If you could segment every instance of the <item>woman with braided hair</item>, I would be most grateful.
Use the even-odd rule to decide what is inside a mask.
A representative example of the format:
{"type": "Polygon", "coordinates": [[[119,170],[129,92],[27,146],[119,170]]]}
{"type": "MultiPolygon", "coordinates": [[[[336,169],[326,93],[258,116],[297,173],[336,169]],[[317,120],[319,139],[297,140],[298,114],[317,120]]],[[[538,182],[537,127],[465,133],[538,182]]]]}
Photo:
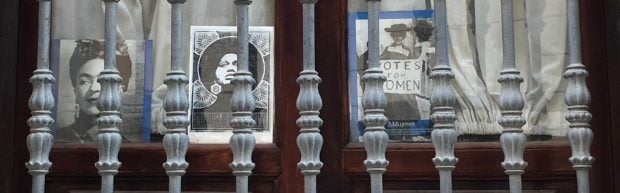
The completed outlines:
{"type": "MultiPolygon", "coordinates": [[[[99,75],[104,69],[104,63],[103,56],[104,44],[102,41],[90,40],[77,40],[75,48],[69,62],[69,74],[75,97],[75,119],[73,123],[65,127],[58,129],[56,133],[56,141],[61,142],[78,142],[82,143],[93,142],[97,133],[97,126],[96,122],[99,112],[97,106],[97,102],[100,92],[101,86],[97,79],[99,75]]],[[[127,51],[127,45],[120,41],[117,48],[117,68],[123,80],[121,87],[122,92],[127,91],[132,68],[132,64],[127,51]]]]}

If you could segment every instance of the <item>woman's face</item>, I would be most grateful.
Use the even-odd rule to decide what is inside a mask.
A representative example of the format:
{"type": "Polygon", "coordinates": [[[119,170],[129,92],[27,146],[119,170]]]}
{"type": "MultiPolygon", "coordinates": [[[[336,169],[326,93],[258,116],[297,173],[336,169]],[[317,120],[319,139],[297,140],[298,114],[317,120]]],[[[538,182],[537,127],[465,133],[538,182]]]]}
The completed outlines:
{"type": "Polygon", "coordinates": [[[404,32],[391,32],[391,34],[390,34],[393,40],[394,40],[394,44],[398,45],[402,44],[402,43],[406,36],[406,33],[404,32]]]}
{"type": "Polygon", "coordinates": [[[88,61],[78,70],[76,76],[76,84],[74,90],[76,98],[76,102],[79,106],[81,113],[85,113],[87,115],[97,115],[99,111],[96,106],[98,97],[100,92],[100,85],[97,81],[100,72],[104,70],[104,59],[97,58],[88,61]]]}
{"type": "Polygon", "coordinates": [[[216,77],[216,81],[220,84],[226,85],[229,84],[232,79],[234,74],[237,70],[237,56],[238,55],[230,53],[232,54],[227,54],[222,57],[215,72],[216,77]]]}

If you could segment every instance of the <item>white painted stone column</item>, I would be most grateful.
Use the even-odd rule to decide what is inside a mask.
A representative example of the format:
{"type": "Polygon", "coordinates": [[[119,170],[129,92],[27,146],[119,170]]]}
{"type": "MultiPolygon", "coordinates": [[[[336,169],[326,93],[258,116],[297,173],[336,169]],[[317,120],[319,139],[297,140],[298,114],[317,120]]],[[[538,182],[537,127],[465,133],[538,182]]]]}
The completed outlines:
{"type": "Polygon", "coordinates": [[[27,137],[27,145],[30,155],[30,160],[24,164],[28,168],[28,172],[32,177],[32,193],[41,193],[45,192],[45,175],[48,173],[52,163],[49,160],[49,154],[53,144],[53,137],[50,132],[50,128],[53,124],[54,120],[51,116],[51,109],[53,108],[55,101],[52,91],[53,84],[55,83],[55,79],[49,69],[49,62],[51,14],[51,0],[39,0],[38,54],[37,67],[29,81],[33,86],[33,91],[28,103],[32,115],[27,121],[30,128],[30,133],[27,137]]]}
{"type": "Polygon", "coordinates": [[[522,193],[522,184],[521,177],[527,165],[523,158],[524,149],[525,149],[526,138],[521,128],[526,122],[525,118],[521,116],[524,105],[524,100],[520,88],[520,84],[524,81],[516,67],[514,37],[513,6],[513,0],[501,0],[502,22],[503,46],[503,67],[498,81],[502,84],[502,90],[499,101],[502,116],[498,122],[504,128],[503,133],[500,137],[500,141],[504,154],[504,160],[501,164],[504,168],[506,173],[509,177],[510,193],[522,193]]]}
{"type": "Polygon", "coordinates": [[[169,178],[169,193],[182,193],[181,180],[186,171],[188,164],[184,158],[188,149],[189,139],[186,133],[187,128],[190,123],[187,116],[187,111],[189,107],[189,102],[188,93],[186,90],[186,86],[189,82],[183,70],[183,5],[186,0],[168,0],[172,7],[171,30],[171,70],[168,74],[164,82],[167,86],[167,93],[164,104],[164,109],[166,112],[166,117],[164,124],[167,129],[163,141],[164,147],[166,152],[167,160],[163,165],[169,178]]]}
{"type": "Polygon", "coordinates": [[[363,136],[363,140],[365,148],[367,154],[367,158],[364,163],[370,176],[371,189],[371,193],[383,193],[383,181],[382,176],[385,172],[389,162],[385,156],[387,146],[388,138],[385,127],[388,120],[384,114],[387,101],[383,88],[386,78],[380,66],[379,59],[380,50],[379,43],[379,20],[380,0],[367,0],[368,4],[368,52],[369,56],[368,67],[364,72],[362,79],[364,82],[364,87],[362,103],[364,110],[363,122],[365,126],[365,130],[363,136]]]}
{"type": "Polygon", "coordinates": [[[323,164],[320,160],[320,154],[323,142],[319,128],[323,122],[319,116],[322,105],[322,101],[318,88],[321,79],[315,69],[315,17],[314,11],[316,0],[299,0],[303,5],[303,62],[303,70],[297,80],[300,87],[300,91],[297,100],[297,106],[301,116],[297,120],[297,125],[301,128],[300,133],[297,138],[297,144],[301,154],[301,159],[298,166],[304,176],[304,193],[316,193],[316,176],[319,174],[323,164]]]}
{"type": "Polygon", "coordinates": [[[453,188],[452,185],[452,172],[458,160],[454,155],[454,147],[457,141],[457,133],[454,128],[454,123],[456,116],[453,108],[456,102],[456,97],[452,90],[451,83],[454,77],[449,64],[448,39],[448,30],[446,0],[435,0],[435,11],[434,20],[437,31],[436,38],[437,45],[436,47],[437,65],[431,70],[430,78],[432,82],[431,101],[432,110],[431,119],[433,122],[433,129],[431,135],[432,142],[436,153],[435,157],[432,159],[439,173],[440,179],[440,193],[451,193],[453,188]]]}
{"type": "Polygon", "coordinates": [[[230,144],[233,152],[233,161],[230,165],[236,178],[236,193],[248,193],[248,177],[250,176],[255,165],[252,161],[252,155],[255,145],[255,139],[252,134],[252,130],[255,126],[256,122],[252,117],[252,112],[255,108],[255,102],[252,93],[252,85],[256,83],[249,69],[249,40],[249,30],[248,15],[250,0],[234,0],[237,7],[237,17],[238,57],[238,70],[235,74],[231,82],[234,87],[233,95],[231,101],[231,107],[233,114],[230,124],[233,129],[233,134],[230,140],[230,144]]]}
{"type": "Polygon", "coordinates": [[[570,143],[572,151],[572,155],[569,159],[575,169],[577,177],[577,185],[579,193],[590,193],[589,180],[589,171],[594,160],[590,153],[590,149],[592,141],[593,135],[589,122],[592,120],[592,114],[588,112],[589,105],[591,97],[587,87],[586,80],[588,73],[586,67],[582,64],[581,51],[581,41],[579,13],[579,0],[567,0],[569,52],[569,63],[565,70],[564,77],[568,82],[567,88],[565,96],[565,101],[568,106],[569,112],[566,118],[570,123],[568,134],[568,139],[570,143]]]}
{"type": "Polygon", "coordinates": [[[121,101],[122,101],[121,88],[122,79],[116,67],[116,45],[117,39],[116,35],[117,21],[117,4],[119,0],[104,0],[105,4],[105,39],[104,62],[104,69],[101,73],[97,81],[101,84],[101,91],[97,103],[97,107],[100,112],[97,121],[99,130],[96,137],[97,147],[99,154],[99,160],[95,164],[102,179],[101,184],[101,193],[113,193],[114,187],[114,176],[118,173],[118,169],[121,165],[118,159],[118,155],[122,141],[122,138],[119,132],[119,128],[122,122],[120,115],[121,101]]]}

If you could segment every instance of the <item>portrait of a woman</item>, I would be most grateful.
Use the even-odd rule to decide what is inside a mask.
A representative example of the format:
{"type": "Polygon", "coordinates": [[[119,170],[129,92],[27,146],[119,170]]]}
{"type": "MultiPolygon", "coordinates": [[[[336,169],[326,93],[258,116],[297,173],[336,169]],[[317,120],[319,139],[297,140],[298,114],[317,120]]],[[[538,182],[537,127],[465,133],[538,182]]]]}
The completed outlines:
{"type": "MultiPolygon", "coordinates": [[[[238,69],[237,40],[236,36],[228,36],[219,39],[210,44],[205,50],[200,58],[197,71],[201,81],[205,89],[204,94],[205,104],[206,108],[194,109],[193,124],[193,129],[222,130],[230,130],[229,121],[231,117],[230,102],[233,92],[233,86],[231,81],[238,69]]],[[[262,85],[265,87],[266,84],[261,84],[265,71],[265,62],[261,54],[255,46],[250,43],[249,50],[249,70],[256,81],[252,88],[255,98],[262,96],[257,96],[257,90],[264,90],[269,88],[256,88],[262,85]]],[[[258,119],[257,128],[263,128],[260,119],[265,118],[263,110],[267,110],[267,105],[263,105],[257,104],[256,109],[254,112],[255,119],[258,119]]],[[[255,103],[261,103],[258,99],[255,103]]]]}
{"type": "MultiPolygon", "coordinates": [[[[85,143],[94,142],[97,132],[97,125],[96,121],[99,113],[97,106],[97,101],[101,90],[101,86],[97,79],[99,75],[104,69],[104,42],[93,40],[77,40],[75,48],[69,60],[69,79],[75,95],[74,107],[75,109],[73,123],[57,129],[55,138],[57,142],[72,142],[85,143]]],[[[132,63],[128,54],[127,45],[120,41],[117,46],[117,51],[116,55],[117,63],[117,68],[123,80],[119,92],[123,92],[127,91],[128,86],[132,71],[132,63]]],[[[58,104],[61,105],[69,105],[67,104],[58,104]]]]}

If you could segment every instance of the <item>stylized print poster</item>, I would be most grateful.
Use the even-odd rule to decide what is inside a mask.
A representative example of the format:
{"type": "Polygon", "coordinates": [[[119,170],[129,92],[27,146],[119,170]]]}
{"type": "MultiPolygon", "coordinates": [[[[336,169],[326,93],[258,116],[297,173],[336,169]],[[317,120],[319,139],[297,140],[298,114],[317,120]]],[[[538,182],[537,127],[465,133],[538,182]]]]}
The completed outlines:
{"type": "MultiPolygon", "coordinates": [[[[237,30],[236,26],[191,26],[190,51],[192,104],[191,118],[192,122],[189,133],[191,143],[228,143],[233,131],[228,122],[233,118],[230,104],[233,93],[232,79],[237,70],[238,49],[237,30]]],[[[274,39],[273,27],[250,27],[249,42],[249,70],[256,81],[252,88],[252,93],[256,106],[251,115],[257,123],[253,129],[257,143],[271,143],[273,138],[273,67],[274,57],[273,53],[274,39]]]]}

